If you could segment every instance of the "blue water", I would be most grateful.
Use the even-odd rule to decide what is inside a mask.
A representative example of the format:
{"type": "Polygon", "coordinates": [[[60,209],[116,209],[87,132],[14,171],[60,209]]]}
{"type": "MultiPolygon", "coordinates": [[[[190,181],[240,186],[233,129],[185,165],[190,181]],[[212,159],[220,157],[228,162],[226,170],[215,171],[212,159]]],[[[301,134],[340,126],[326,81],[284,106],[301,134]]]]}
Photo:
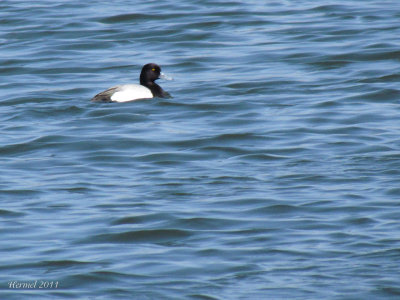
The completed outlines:
{"type": "Polygon", "coordinates": [[[0,299],[400,299],[400,89],[400,1],[343,1],[210,1],[188,0],[183,2],[167,0],[147,1],[50,1],[2,0],[0,4],[0,127],[0,198],[0,299]],[[94,95],[116,84],[137,83],[141,65],[156,61],[175,81],[158,81],[173,99],[154,99],[123,103],[90,103],[94,95]]]}

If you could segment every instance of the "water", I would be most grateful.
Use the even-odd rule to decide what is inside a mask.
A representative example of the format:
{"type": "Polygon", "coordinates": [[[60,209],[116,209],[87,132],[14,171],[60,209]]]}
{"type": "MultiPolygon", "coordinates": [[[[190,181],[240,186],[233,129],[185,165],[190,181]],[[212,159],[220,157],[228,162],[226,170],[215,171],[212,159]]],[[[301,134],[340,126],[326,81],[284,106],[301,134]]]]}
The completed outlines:
{"type": "Polygon", "coordinates": [[[231,1],[33,1],[3,0],[0,4],[1,170],[0,299],[399,299],[400,219],[400,102],[399,81],[400,3],[396,1],[231,1]],[[154,61],[176,80],[159,84],[175,98],[106,104],[89,103],[90,97],[114,84],[137,83],[141,65],[154,61]],[[21,288],[21,284],[36,282],[36,286],[21,288]]]}

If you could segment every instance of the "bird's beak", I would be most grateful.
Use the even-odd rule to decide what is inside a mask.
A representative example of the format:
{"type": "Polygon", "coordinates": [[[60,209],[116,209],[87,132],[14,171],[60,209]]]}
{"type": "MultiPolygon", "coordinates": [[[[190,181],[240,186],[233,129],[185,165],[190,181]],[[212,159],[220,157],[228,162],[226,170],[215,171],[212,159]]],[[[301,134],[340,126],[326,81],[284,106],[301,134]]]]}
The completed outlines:
{"type": "Polygon", "coordinates": [[[173,80],[173,78],[161,72],[159,77],[160,79],[169,80],[173,80]]]}

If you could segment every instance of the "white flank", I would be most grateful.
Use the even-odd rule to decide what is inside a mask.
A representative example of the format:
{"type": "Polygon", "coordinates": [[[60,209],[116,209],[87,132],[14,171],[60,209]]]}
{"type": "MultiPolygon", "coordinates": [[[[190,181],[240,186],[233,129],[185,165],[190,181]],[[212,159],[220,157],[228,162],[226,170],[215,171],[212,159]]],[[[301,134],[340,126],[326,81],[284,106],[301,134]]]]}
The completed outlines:
{"type": "Polygon", "coordinates": [[[141,99],[149,98],[153,98],[153,96],[151,92],[148,88],[141,85],[133,84],[127,84],[129,85],[125,85],[121,86],[120,90],[116,92],[111,96],[111,100],[117,102],[126,102],[141,99]]]}

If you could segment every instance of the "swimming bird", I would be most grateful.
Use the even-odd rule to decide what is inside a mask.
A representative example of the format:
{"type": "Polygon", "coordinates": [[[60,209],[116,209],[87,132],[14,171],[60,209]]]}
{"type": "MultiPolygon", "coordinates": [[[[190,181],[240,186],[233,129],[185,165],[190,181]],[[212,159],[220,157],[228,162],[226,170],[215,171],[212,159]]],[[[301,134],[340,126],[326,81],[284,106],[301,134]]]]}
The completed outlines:
{"type": "Polygon", "coordinates": [[[128,84],[115,86],[108,89],[94,96],[90,101],[99,102],[126,102],[141,99],[151,98],[155,97],[164,98],[169,98],[171,97],[169,93],[165,91],[157,84],[155,82],[158,78],[171,79],[161,72],[161,68],[155,63],[148,63],[142,67],[140,78],[140,85],[136,84],[128,84]]]}

